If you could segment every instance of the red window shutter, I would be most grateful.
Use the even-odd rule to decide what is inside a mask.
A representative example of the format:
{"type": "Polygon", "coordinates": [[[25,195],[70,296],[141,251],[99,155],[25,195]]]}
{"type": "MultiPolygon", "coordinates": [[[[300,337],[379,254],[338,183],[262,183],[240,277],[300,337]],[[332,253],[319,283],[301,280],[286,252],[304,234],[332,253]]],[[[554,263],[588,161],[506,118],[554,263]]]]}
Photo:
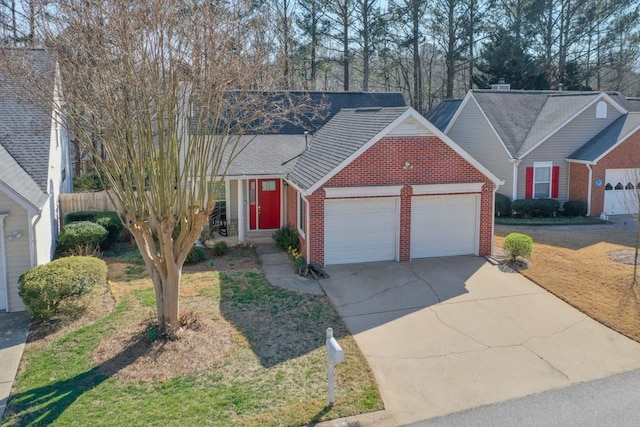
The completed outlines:
{"type": "Polygon", "coordinates": [[[552,176],[551,193],[551,197],[554,198],[558,198],[559,190],[559,166],[554,166],[552,170],[552,176]]]}
{"type": "Polygon", "coordinates": [[[532,167],[527,167],[526,170],[525,192],[525,198],[530,200],[533,196],[534,172],[534,168],[532,167]]]}

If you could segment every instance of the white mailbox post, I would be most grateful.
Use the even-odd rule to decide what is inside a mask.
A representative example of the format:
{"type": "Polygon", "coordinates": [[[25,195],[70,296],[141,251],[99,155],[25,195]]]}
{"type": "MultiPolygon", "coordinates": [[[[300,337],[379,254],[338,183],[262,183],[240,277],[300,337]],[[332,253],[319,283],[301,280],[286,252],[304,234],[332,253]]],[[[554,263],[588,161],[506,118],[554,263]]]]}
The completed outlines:
{"type": "Polygon", "coordinates": [[[335,401],[335,374],[334,370],[336,364],[341,363],[344,359],[344,351],[333,336],[333,332],[332,328],[326,328],[326,335],[327,358],[328,376],[328,398],[330,407],[334,405],[335,401]]]}

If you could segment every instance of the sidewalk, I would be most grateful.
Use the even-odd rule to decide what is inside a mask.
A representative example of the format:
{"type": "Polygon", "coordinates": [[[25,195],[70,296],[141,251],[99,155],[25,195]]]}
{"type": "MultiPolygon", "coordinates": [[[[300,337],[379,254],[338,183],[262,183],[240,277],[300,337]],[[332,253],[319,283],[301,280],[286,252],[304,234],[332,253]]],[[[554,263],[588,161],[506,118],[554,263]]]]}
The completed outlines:
{"type": "Polygon", "coordinates": [[[295,273],[290,259],[287,253],[280,249],[273,242],[256,244],[256,252],[259,258],[264,273],[267,279],[272,285],[296,292],[318,295],[325,295],[325,294],[318,281],[312,278],[305,278],[295,273]]]}
{"type": "Polygon", "coordinates": [[[0,421],[2,420],[7,403],[21,358],[28,333],[30,318],[26,312],[8,313],[0,312],[0,421]]]}

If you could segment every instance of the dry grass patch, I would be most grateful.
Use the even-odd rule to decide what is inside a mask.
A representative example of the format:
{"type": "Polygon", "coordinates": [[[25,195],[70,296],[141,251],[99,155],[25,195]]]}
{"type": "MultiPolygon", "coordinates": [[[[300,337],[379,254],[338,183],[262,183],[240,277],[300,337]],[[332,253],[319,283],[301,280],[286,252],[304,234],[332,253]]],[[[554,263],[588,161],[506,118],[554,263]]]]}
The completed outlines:
{"type": "Polygon", "coordinates": [[[47,337],[45,346],[29,343],[6,414],[5,425],[119,425],[140,425],[141,420],[153,425],[300,425],[380,409],[382,405],[373,376],[362,354],[327,298],[290,292],[270,285],[260,270],[255,253],[251,248],[237,248],[227,254],[184,269],[181,302],[184,324],[170,339],[159,339],[154,323],[155,298],[151,282],[132,255],[126,253],[108,258],[110,287],[114,297],[104,311],[97,310],[47,337]],[[326,405],[326,374],[325,329],[332,327],[346,354],[345,360],[337,369],[337,404],[331,408],[326,405]]]}
{"type": "MultiPolygon", "coordinates": [[[[530,265],[520,273],[593,318],[615,330],[635,340],[640,342],[640,303],[635,297],[631,286],[633,267],[616,262],[610,259],[609,255],[612,251],[629,250],[629,244],[634,241],[634,232],[629,230],[577,231],[563,232],[539,229],[541,230],[518,230],[534,238],[534,249],[530,265]]],[[[498,230],[496,238],[496,245],[501,247],[506,234],[512,230],[498,230]]]]}

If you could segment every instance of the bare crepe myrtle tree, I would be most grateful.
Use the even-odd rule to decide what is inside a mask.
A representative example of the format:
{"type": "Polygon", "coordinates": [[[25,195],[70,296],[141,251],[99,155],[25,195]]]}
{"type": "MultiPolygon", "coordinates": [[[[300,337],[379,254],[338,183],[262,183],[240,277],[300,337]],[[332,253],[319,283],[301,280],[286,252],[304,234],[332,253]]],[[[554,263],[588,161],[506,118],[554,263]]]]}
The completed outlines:
{"type": "Polygon", "coordinates": [[[639,292],[637,288],[638,282],[638,265],[640,262],[640,168],[636,169],[632,169],[626,174],[624,188],[627,190],[632,190],[630,195],[625,198],[624,202],[628,212],[635,218],[638,225],[636,231],[633,264],[634,268],[632,282],[632,286],[637,297],[639,292]]]}
{"type": "MultiPolygon", "coordinates": [[[[286,117],[295,116],[305,104],[305,99],[294,99],[283,91],[274,96],[275,82],[281,73],[264,38],[266,22],[251,13],[251,1],[233,0],[223,2],[194,0],[71,0],[42,3],[47,10],[38,23],[37,38],[55,63],[62,82],[63,106],[70,127],[87,141],[99,142],[83,148],[92,151],[123,222],[133,236],[154,283],[159,326],[163,329],[177,326],[179,318],[179,296],[182,266],[212,211],[228,166],[244,147],[246,136],[264,132],[286,117]],[[104,155],[95,152],[97,146],[104,155]]],[[[0,62],[3,70],[40,102],[51,103],[51,92],[30,65],[27,55],[18,50],[4,50],[0,62]]]]}

